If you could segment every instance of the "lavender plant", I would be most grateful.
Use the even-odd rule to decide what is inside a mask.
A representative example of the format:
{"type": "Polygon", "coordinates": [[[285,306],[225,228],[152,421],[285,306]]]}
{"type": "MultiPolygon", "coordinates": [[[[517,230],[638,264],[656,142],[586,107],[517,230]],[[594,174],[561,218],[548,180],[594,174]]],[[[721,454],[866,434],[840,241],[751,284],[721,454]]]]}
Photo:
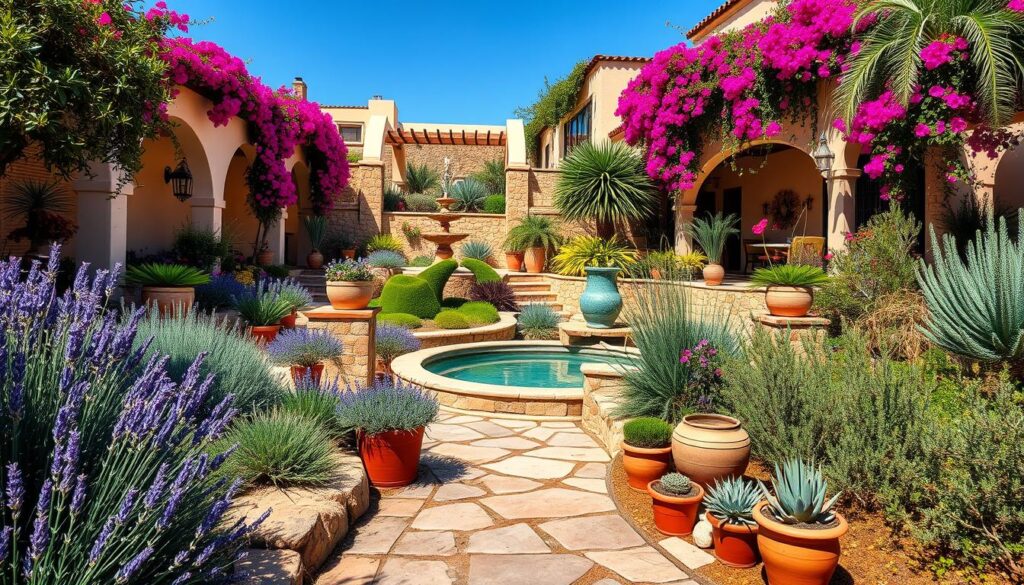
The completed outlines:
{"type": "Polygon", "coordinates": [[[373,280],[372,266],[365,260],[353,260],[349,259],[342,262],[338,260],[332,261],[325,269],[326,281],[360,282],[371,281],[373,280]]]}
{"type": "Polygon", "coordinates": [[[222,273],[211,276],[210,281],[206,284],[195,287],[195,295],[196,303],[205,310],[211,310],[232,306],[232,297],[241,296],[246,292],[247,286],[236,279],[233,274],[222,273]]]}
{"type": "Polygon", "coordinates": [[[311,367],[323,361],[338,358],[343,352],[343,343],[326,330],[293,329],[282,331],[267,347],[267,353],[271,362],[277,365],[286,366],[298,366],[311,367]]]}
{"type": "Polygon", "coordinates": [[[389,431],[412,431],[432,423],[437,417],[439,406],[436,398],[419,387],[396,380],[388,380],[369,386],[358,383],[345,389],[341,394],[338,415],[339,424],[347,431],[358,430],[369,436],[389,431]]]}
{"type": "Polygon", "coordinates": [[[380,323],[377,327],[375,339],[375,348],[377,357],[388,367],[396,357],[418,350],[421,344],[419,339],[415,337],[409,329],[403,326],[380,323]]]}
{"type": "Polygon", "coordinates": [[[313,298],[309,291],[304,286],[294,279],[288,278],[271,283],[267,290],[276,295],[278,299],[286,302],[293,310],[301,310],[313,303],[313,298]]]}
{"type": "Polygon", "coordinates": [[[86,266],[79,270],[72,287],[59,297],[54,289],[59,253],[54,253],[46,270],[37,263],[23,276],[17,258],[0,265],[0,384],[0,483],[4,488],[0,516],[0,581],[17,585],[52,583],[151,583],[160,585],[220,582],[226,580],[242,546],[255,524],[221,524],[239,485],[212,477],[232,452],[211,450],[236,414],[230,394],[209,410],[202,408],[210,398],[212,379],[202,375],[203,354],[198,355],[179,381],[172,381],[166,370],[167,358],[146,356],[149,343],[134,346],[142,308],[123,316],[107,303],[118,282],[118,271],[99,270],[91,281],[86,266]]]}

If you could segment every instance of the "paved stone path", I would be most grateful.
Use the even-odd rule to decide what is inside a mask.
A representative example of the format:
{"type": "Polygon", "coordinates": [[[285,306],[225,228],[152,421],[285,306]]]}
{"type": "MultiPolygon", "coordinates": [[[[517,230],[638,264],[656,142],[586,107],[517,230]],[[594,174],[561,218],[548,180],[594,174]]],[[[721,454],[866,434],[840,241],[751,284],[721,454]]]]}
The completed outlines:
{"type": "MultiPolygon", "coordinates": [[[[375,509],[371,509],[320,572],[316,585],[570,585],[577,583],[608,585],[629,583],[685,585],[698,584],[643,539],[619,515],[605,487],[609,455],[573,422],[536,422],[444,413],[427,431],[419,483],[383,493],[375,509]]],[[[678,538],[661,540],[661,545],[692,567],[711,561],[711,557],[678,538]]]]}

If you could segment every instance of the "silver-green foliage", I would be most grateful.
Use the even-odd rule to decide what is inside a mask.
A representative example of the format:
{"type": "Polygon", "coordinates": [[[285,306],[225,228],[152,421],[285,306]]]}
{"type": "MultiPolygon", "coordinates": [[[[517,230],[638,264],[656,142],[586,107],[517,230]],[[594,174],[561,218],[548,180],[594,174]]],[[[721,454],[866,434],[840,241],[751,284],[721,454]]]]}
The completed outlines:
{"type": "Polygon", "coordinates": [[[720,263],[728,236],[739,234],[738,228],[739,218],[734,214],[724,215],[720,212],[714,215],[709,215],[705,218],[699,217],[693,219],[691,223],[685,225],[683,229],[700,247],[708,258],[709,263],[720,263]]]}
{"type": "Polygon", "coordinates": [[[485,198],[492,193],[485,184],[473,178],[468,178],[453,185],[448,195],[456,201],[452,206],[452,211],[473,212],[479,211],[485,198]]]}
{"type": "Polygon", "coordinates": [[[529,304],[523,307],[517,319],[517,326],[522,336],[526,339],[550,339],[556,335],[561,318],[550,306],[541,304],[529,304]]]}
{"type": "Polygon", "coordinates": [[[281,410],[299,416],[315,421],[333,437],[337,438],[344,434],[337,420],[337,410],[340,400],[337,382],[330,382],[324,381],[322,385],[315,383],[308,375],[296,382],[296,387],[293,392],[286,393],[281,402],[281,410]]]}
{"type": "Polygon", "coordinates": [[[643,160],[638,151],[622,143],[587,141],[575,147],[561,163],[554,198],[554,204],[566,220],[595,220],[602,223],[610,223],[618,221],[638,221],[646,219],[655,213],[655,189],[645,170],[643,160]]]}
{"type": "Polygon", "coordinates": [[[412,431],[429,424],[436,419],[439,409],[439,404],[436,398],[419,387],[399,381],[387,380],[378,382],[371,386],[357,384],[340,393],[340,405],[338,409],[338,419],[341,427],[347,431],[358,430],[369,436],[389,431],[412,431]]]}
{"type": "Polygon", "coordinates": [[[675,496],[684,496],[690,493],[692,486],[691,479],[682,474],[675,472],[671,472],[661,477],[658,486],[662,492],[675,496]]]}
{"type": "Polygon", "coordinates": [[[761,493],[757,484],[741,478],[730,477],[716,481],[715,486],[709,486],[703,502],[708,510],[714,517],[727,524],[748,525],[754,525],[755,523],[752,517],[752,509],[761,501],[761,493]]]}
{"type": "Polygon", "coordinates": [[[932,343],[953,353],[984,362],[1018,361],[1024,358],[1024,223],[1019,224],[1016,240],[1012,238],[1004,216],[997,222],[990,216],[985,232],[980,232],[973,242],[968,243],[964,260],[958,252],[955,239],[950,236],[943,237],[941,247],[933,227],[931,233],[935,259],[930,267],[923,259],[918,266],[918,279],[929,309],[929,319],[920,329],[932,343]]]}
{"type": "Polygon", "coordinates": [[[826,501],[827,484],[819,469],[799,459],[791,459],[784,462],[781,468],[776,464],[772,482],[775,493],[774,497],[762,482],[758,482],[762,494],[767,501],[776,519],[786,524],[811,523],[829,524],[835,519],[835,513],[832,508],[841,494],[834,495],[831,499],[826,501]]]}
{"type": "Polygon", "coordinates": [[[255,415],[251,418],[239,421],[233,426],[223,440],[225,446],[237,445],[235,452],[227,459],[222,470],[227,477],[238,477],[250,485],[299,486],[314,486],[327,484],[337,474],[337,464],[333,451],[334,447],[328,432],[317,420],[283,410],[276,410],[255,415]]]}
{"type": "Polygon", "coordinates": [[[494,250],[490,243],[477,240],[468,240],[460,247],[460,256],[464,259],[474,259],[486,262],[494,256],[494,250]]]}

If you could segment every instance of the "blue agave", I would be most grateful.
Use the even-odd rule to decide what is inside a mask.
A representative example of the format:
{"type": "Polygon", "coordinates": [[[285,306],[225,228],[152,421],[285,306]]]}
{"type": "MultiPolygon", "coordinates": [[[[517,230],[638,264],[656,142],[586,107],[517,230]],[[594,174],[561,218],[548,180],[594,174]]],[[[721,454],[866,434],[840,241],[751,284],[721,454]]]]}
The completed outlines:
{"type": "Polygon", "coordinates": [[[837,494],[826,502],[827,483],[818,469],[799,459],[790,459],[783,463],[781,468],[776,464],[772,482],[776,495],[772,496],[763,483],[759,481],[759,487],[776,518],[786,524],[811,523],[828,524],[834,520],[835,514],[832,508],[841,494],[837,494]]]}

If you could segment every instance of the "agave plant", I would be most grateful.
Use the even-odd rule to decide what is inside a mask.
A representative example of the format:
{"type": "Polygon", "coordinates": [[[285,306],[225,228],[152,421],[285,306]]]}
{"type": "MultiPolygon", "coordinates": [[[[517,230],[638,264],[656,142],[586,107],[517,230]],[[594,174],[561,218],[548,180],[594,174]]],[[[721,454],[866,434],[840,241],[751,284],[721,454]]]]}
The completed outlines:
{"type": "Polygon", "coordinates": [[[713,216],[709,214],[706,218],[694,218],[691,223],[684,226],[684,231],[701,247],[710,264],[720,264],[725,245],[728,238],[739,233],[738,227],[739,219],[734,213],[724,217],[720,212],[713,216]]]}
{"type": "Polygon", "coordinates": [[[931,231],[934,265],[930,266],[922,259],[918,267],[918,279],[929,310],[929,317],[920,330],[932,343],[953,353],[984,362],[1020,362],[1024,357],[1024,221],[1018,225],[1016,242],[1011,237],[1005,216],[997,221],[990,215],[985,229],[966,249],[966,261],[958,253],[955,239],[949,235],[944,236],[941,247],[933,227],[931,231]]]}
{"type": "Polygon", "coordinates": [[[585,267],[617,267],[624,270],[637,261],[637,252],[616,237],[607,240],[600,237],[588,236],[578,236],[567,243],[561,248],[553,260],[553,266],[558,273],[566,275],[580,276],[585,275],[585,267]]]}
{"type": "Polygon", "coordinates": [[[479,211],[484,201],[491,193],[487,186],[473,178],[469,178],[452,185],[448,196],[456,200],[452,207],[453,211],[471,212],[475,212],[479,211]]]}
{"type": "Polygon", "coordinates": [[[463,259],[470,258],[486,262],[494,257],[494,249],[489,243],[476,240],[469,240],[462,244],[460,251],[460,255],[463,259]]]}
{"type": "Polygon", "coordinates": [[[377,250],[367,255],[366,262],[374,268],[385,268],[389,269],[400,268],[407,264],[407,260],[402,253],[390,250],[377,250]]]}
{"type": "Polygon", "coordinates": [[[820,470],[800,459],[789,459],[780,467],[776,464],[772,482],[775,493],[774,497],[762,482],[758,481],[761,493],[768,502],[775,519],[786,524],[830,524],[835,518],[835,513],[832,509],[841,494],[834,495],[831,499],[826,501],[827,485],[820,470]]]}
{"type": "Polygon", "coordinates": [[[422,194],[436,188],[440,185],[440,178],[438,172],[424,164],[416,165],[409,162],[406,167],[405,180],[405,184],[409,193],[422,194]]]}
{"type": "Polygon", "coordinates": [[[523,307],[517,319],[517,328],[525,340],[545,340],[557,337],[558,325],[561,321],[561,317],[548,305],[540,304],[530,304],[523,307]]]}
{"type": "Polygon", "coordinates": [[[742,525],[755,525],[752,515],[753,508],[761,501],[761,493],[757,484],[743,479],[731,477],[716,481],[713,487],[709,486],[704,499],[704,504],[712,515],[724,523],[742,525]]]}
{"type": "Polygon", "coordinates": [[[599,235],[608,238],[612,236],[615,222],[624,221],[643,221],[655,213],[655,189],[644,167],[644,163],[638,151],[620,142],[597,142],[587,141],[575,147],[561,163],[559,177],[554,194],[554,205],[565,219],[571,221],[596,221],[599,235]]]}
{"type": "Polygon", "coordinates": [[[401,242],[396,238],[389,234],[376,234],[369,239],[366,244],[366,251],[369,253],[384,250],[396,252],[401,252],[403,249],[401,242]]]}
{"type": "Polygon", "coordinates": [[[125,281],[130,285],[148,287],[194,287],[209,283],[209,275],[201,269],[179,264],[170,264],[148,263],[141,265],[129,267],[125,275],[125,281]]]}

